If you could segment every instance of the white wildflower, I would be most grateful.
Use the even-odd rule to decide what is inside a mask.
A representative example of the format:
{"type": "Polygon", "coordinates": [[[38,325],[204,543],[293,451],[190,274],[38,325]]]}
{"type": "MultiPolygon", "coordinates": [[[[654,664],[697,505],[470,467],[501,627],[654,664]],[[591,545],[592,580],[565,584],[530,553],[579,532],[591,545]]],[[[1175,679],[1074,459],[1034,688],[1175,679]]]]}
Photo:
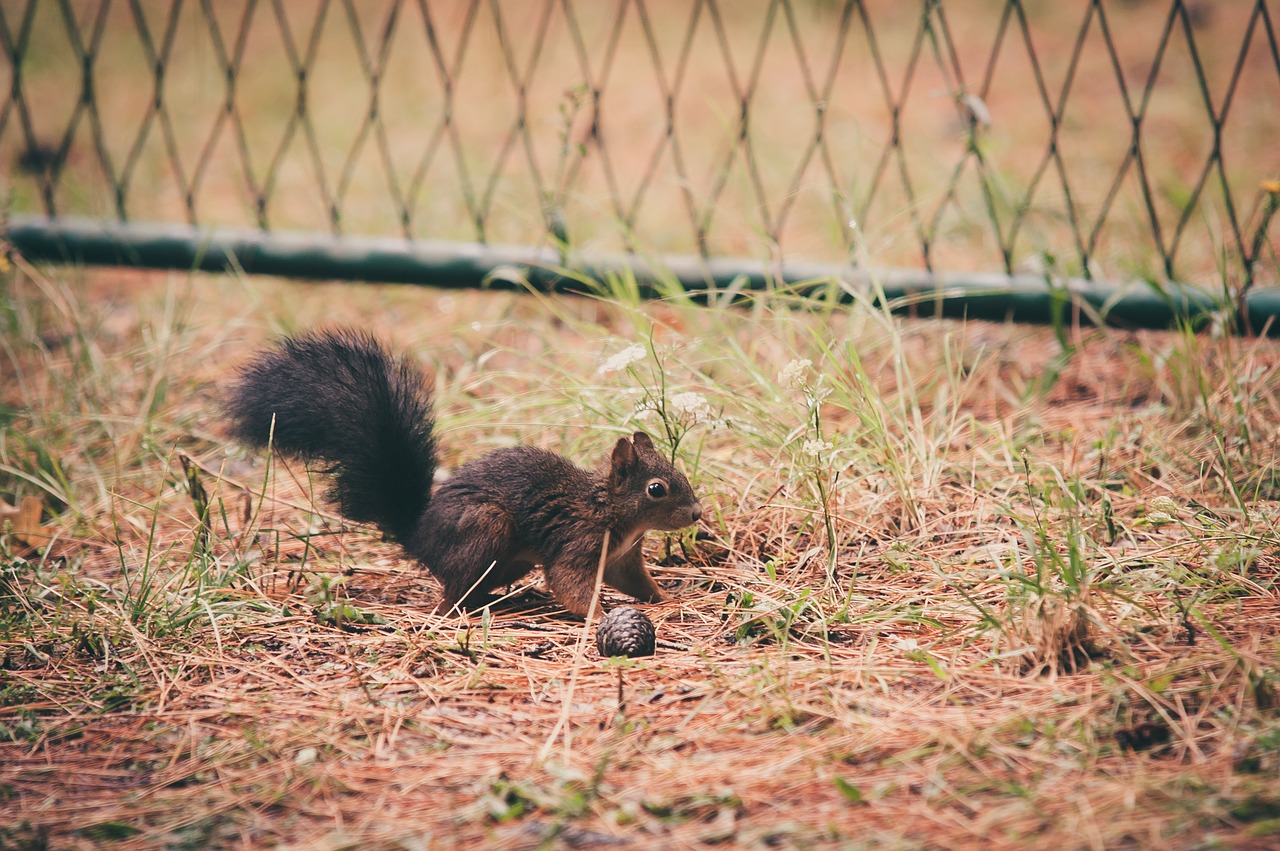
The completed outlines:
{"type": "Polygon", "coordinates": [[[892,642],[892,648],[908,653],[912,653],[919,650],[919,644],[917,639],[908,637],[904,639],[897,639],[892,642]]]}
{"type": "Polygon", "coordinates": [[[814,365],[810,359],[797,359],[789,362],[780,372],[778,378],[779,383],[792,388],[804,387],[807,383],[807,375],[814,365]]]}
{"type": "Polygon", "coordinates": [[[713,418],[712,411],[709,403],[703,395],[695,392],[685,392],[673,395],[669,401],[670,409],[674,415],[695,423],[707,421],[713,418]]]}
{"type": "Polygon", "coordinates": [[[806,440],[802,446],[802,454],[816,458],[820,458],[833,448],[833,444],[828,441],[822,440],[806,440]]]}
{"type": "Polygon", "coordinates": [[[598,369],[598,374],[604,374],[625,369],[647,357],[647,349],[639,344],[633,344],[603,361],[598,369]]]}

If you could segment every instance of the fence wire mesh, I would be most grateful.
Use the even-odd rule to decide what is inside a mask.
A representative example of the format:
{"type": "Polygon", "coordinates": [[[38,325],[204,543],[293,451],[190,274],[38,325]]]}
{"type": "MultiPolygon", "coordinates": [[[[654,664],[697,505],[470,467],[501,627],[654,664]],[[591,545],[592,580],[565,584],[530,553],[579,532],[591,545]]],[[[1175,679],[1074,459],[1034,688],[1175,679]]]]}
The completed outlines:
{"type": "Polygon", "coordinates": [[[1014,0],[846,0],[452,0],[200,0],[196,2],[5,0],[0,5],[0,156],[11,213],[366,234],[531,245],[567,240],[574,248],[833,261],[954,271],[1050,272],[1108,279],[1190,280],[1234,287],[1276,283],[1280,182],[1280,61],[1275,0],[1101,0],[1049,3],[1014,0]]]}

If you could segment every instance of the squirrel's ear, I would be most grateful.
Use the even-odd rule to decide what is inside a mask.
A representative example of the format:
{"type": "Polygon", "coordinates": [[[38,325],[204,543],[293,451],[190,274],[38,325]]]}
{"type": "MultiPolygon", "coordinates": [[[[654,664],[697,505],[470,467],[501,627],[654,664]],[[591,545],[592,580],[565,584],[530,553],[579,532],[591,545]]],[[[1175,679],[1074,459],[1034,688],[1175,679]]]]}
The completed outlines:
{"type": "Polygon", "coordinates": [[[612,452],[610,475],[611,483],[618,484],[625,480],[630,474],[635,465],[636,457],[635,448],[630,440],[624,437],[618,440],[612,452]]]}
{"type": "Polygon", "coordinates": [[[635,447],[639,450],[653,451],[654,447],[650,437],[644,431],[638,431],[634,433],[633,439],[635,447]]]}

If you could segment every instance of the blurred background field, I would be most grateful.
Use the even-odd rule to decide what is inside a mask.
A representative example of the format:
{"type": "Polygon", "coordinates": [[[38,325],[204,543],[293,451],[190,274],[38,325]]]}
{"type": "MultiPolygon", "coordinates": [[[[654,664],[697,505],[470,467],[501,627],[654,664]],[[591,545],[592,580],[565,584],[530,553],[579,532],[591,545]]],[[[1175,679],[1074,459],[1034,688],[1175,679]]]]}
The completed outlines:
{"type": "Polygon", "coordinates": [[[1034,3],[982,0],[963,3],[835,2],[368,2],[317,1],[7,3],[0,29],[8,62],[0,63],[0,160],[10,171],[11,211],[536,245],[566,236],[572,248],[845,261],[860,236],[872,265],[958,271],[1050,272],[1114,280],[1175,278],[1215,287],[1276,282],[1277,231],[1268,181],[1280,178],[1280,53],[1276,48],[1277,5],[1261,0],[1034,3]]]}

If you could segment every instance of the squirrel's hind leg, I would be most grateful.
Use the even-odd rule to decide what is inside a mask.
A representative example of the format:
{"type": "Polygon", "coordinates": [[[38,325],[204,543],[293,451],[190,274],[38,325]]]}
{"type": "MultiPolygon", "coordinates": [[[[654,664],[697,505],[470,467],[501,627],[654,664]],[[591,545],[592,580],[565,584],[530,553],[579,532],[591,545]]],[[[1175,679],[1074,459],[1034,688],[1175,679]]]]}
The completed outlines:
{"type": "Polygon", "coordinates": [[[468,507],[455,518],[425,518],[420,539],[424,556],[422,560],[441,583],[444,592],[436,613],[446,614],[465,602],[481,601],[496,587],[512,583],[532,570],[535,565],[521,558],[515,542],[515,524],[507,511],[493,504],[481,504],[468,507]]]}
{"type": "Polygon", "coordinates": [[[436,609],[436,613],[446,615],[452,612],[455,606],[462,609],[473,610],[479,609],[493,601],[493,589],[512,584],[528,574],[537,566],[531,562],[517,560],[504,563],[493,561],[487,573],[482,572],[483,579],[471,590],[472,586],[456,587],[442,581],[443,591],[442,599],[436,609]]]}

